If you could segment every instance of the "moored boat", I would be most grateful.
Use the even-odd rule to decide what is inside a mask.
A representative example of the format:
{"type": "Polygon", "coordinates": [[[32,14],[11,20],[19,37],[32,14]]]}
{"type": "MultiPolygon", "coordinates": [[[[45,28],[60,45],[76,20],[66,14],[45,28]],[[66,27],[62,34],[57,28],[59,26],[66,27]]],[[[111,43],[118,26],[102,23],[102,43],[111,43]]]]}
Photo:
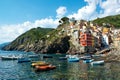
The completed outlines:
{"type": "Polygon", "coordinates": [[[4,60],[16,60],[21,57],[18,56],[12,55],[11,55],[7,56],[1,56],[1,59],[4,60]]]}
{"type": "Polygon", "coordinates": [[[37,71],[43,71],[52,70],[56,68],[56,66],[50,65],[45,65],[43,66],[36,66],[35,69],[37,71]]]}
{"type": "Polygon", "coordinates": [[[95,59],[87,59],[82,61],[85,63],[89,63],[93,61],[95,59]]]}
{"type": "Polygon", "coordinates": [[[68,58],[68,61],[71,62],[79,62],[79,58],[68,58]]]}
{"type": "Polygon", "coordinates": [[[94,54],[96,55],[92,55],[92,57],[102,57],[104,55],[102,54],[94,54]]]}
{"type": "Polygon", "coordinates": [[[79,58],[82,60],[90,60],[91,58],[91,56],[83,56],[79,58]]]}
{"type": "Polygon", "coordinates": [[[37,61],[39,62],[34,62],[30,65],[33,67],[38,66],[42,66],[49,65],[49,64],[43,61],[37,61]]]}
{"type": "Polygon", "coordinates": [[[91,62],[91,65],[103,65],[104,64],[104,60],[100,60],[102,61],[95,61],[91,62]]]}
{"type": "Polygon", "coordinates": [[[38,58],[40,56],[35,54],[33,55],[28,55],[29,58],[38,58]]]}

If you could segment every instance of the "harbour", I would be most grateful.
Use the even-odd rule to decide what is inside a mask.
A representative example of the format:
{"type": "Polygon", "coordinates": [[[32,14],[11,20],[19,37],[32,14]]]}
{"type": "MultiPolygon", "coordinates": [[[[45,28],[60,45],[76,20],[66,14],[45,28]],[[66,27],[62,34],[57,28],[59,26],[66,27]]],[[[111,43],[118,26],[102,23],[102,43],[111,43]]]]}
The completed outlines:
{"type": "MultiPolygon", "coordinates": [[[[85,63],[81,60],[78,62],[69,62],[66,60],[59,60],[59,57],[63,57],[66,55],[64,54],[49,54],[54,58],[41,58],[39,57],[35,58],[31,58],[32,61],[43,61],[47,62],[56,66],[56,69],[47,71],[42,71],[36,72],[34,68],[32,67],[31,66],[31,62],[19,63],[18,64],[17,60],[0,60],[0,79],[3,80],[119,80],[120,78],[120,70],[119,68],[120,64],[118,61],[116,65],[116,62],[106,63],[103,65],[94,65],[96,66],[89,64],[91,63],[85,63]]],[[[14,54],[18,55],[19,54],[32,54],[32,52],[28,52],[12,51],[0,51],[0,56],[5,55],[14,54]]],[[[39,55],[41,56],[45,55],[43,54],[39,55]]]]}

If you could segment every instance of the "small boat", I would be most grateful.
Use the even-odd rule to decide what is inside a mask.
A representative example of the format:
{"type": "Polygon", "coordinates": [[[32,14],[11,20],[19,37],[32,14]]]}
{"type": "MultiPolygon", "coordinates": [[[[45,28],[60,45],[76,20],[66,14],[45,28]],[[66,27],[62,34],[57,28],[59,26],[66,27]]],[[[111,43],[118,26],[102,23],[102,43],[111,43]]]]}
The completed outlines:
{"type": "Polygon", "coordinates": [[[44,55],[43,58],[53,58],[53,56],[48,55],[44,55]]]}
{"type": "Polygon", "coordinates": [[[38,66],[42,66],[49,65],[49,64],[43,61],[36,61],[38,62],[34,62],[30,65],[33,67],[38,66]]]}
{"type": "Polygon", "coordinates": [[[78,55],[66,55],[67,58],[78,58],[78,55]]]}
{"type": "Polygon", "coordinates": [[[16,60],[21,57],[18,56],[12,55],[11,55],[7,56],[1,56],[1,59],[4,60],[16,60]]]}
{"type": "Polygon", "coordinates": [[[29,58],[38,58],[40,56],[38,55],[28,55],[29,58]]]}
{"type": "Polygon", "coordinates": [[[44,62],[45,64],[45,61],[32,61],[32,63],[43,63],[44,62]]]}
{"type": "Polygon", "coordinates": [[[89,63],[93,61],[95,59],[87,59],[82,61],[85,63],[89,63]]]}
{"type": "Polygon", "coordinates": [[[82,60],[90,60],[91,58],[91,56],[83,56],[79,58],[82,60]]]}
{"type": "Polygon", "coordinates": [[[71,62],[79,62],[79,58],[68,58],[68,61],[71,62]]]}
{"type": "Polygon", "coordinates": [[[101,54],[96,55],[98,54],[94,55],[91,56],[93,57],[101,57],[103,55],[101,54]]]}
{"type": "Polygon", "coordinates": [[[32,61],[28,58],[19,58],[18,61],[18,63],[28,62],[32,61]]]}
{"type": "Polygon", "coordinates": [[[56,66],[49,65],[45,65],[43,66],[37,66],[35,67],[36,71],[45,71],[52,70],[56,68],[56,66]]]}
{"type": "Polygon", "coordinates": [[[104,64],[104,60],[100,60],[102,61],[95,61],[91,62],[91,65],[103,65],[104,64]]]}

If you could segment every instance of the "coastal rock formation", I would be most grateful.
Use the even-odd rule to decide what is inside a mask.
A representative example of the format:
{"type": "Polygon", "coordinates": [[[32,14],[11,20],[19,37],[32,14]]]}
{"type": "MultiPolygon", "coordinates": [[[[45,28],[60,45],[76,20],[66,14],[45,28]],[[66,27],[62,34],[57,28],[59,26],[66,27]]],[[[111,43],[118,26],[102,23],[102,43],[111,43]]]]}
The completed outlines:
{"type": "MultiPolygon", "coordinates": [[[[105,23],[110,23],[105,21],[109,21],[110,18],[110,22],[112,25],[112,22],[115,23],[115,21],[116,21],[117,24],[119,20],[117,21],[115,19],[115,18],[120,19],[119,15],[116,16],[108,17],[100,19],[94,20],[93,22],[99,23],[100,26],[96,25],[91,25],[90,22],[89,22],[82,20],[77,20],[79,21],[72,19],[73,20],[68,19],[70,18],[64,17],[58,22],[60,23],[56,29],[47,28],[43,28],[37,27],[39,28],[34,28],[28,31],[21,35],[9,44],[4,47],[3,49],[6,50],[10,50],[27,51],[32,51],[38,53],[71,53],[75,54],[78,53],[93,52],[93,53],[101,49],[103,45],[102,45],[101,41],[101,36],[109,38],[109,36],[111,36],[111,34],[109,35],[107,34],[111,33],[110,30],[108,27],[107,28],[103,28],[102,23],[103,20],[105,23]],[[83,38],[83,43],[81,37],[82,34],[84,39],[85,36],[86,35],[90,35],[86,37],[92,37],[89,39],[86,38],[87,41],[88,39],[89,44],[85,42],[85,41],[83,38]],[[103,33],[102,34],[102,29],[103,29],[103,33]],[[102,21],[100,21],[101,19],[102,21]],[[104,32],[104,36],[103,34],[104,32]],[[81,47],[81,43],[82,45],[81,47]]],[[[111,42],[110,40],[108,43],[107,41],[107,47],[111,42]]],[[[116,26],[115,24],[112,26],[116,26]]],[[[119,26],[118,24],[117,27],[119,26]]],[[[110,25],[106,25],[108,26],[110,25]]],[[[111,29],[112,31],[112,28],[111,29]]]]}
{"type": "Polygon", "coordinates": [[[60,24],[57,29],[47,28],[43,28],[37,27],[39,28],[34,28],[28,31],[21,35],[12,42],[4,47],[3,49],[6,50],[12,50],[25,51],[29,52],[27,51],[32,51],[38,53],[66,53],[69,49],[70,45],[69,40],[70,40],[70,36],[67,36],[65,30],[64,32],[63,27],[68,26],[68,24],[69,24],[67,20],[69,19],[65,17],[65,18],[60,19],[63,20],[64,23],[60,24]]]}

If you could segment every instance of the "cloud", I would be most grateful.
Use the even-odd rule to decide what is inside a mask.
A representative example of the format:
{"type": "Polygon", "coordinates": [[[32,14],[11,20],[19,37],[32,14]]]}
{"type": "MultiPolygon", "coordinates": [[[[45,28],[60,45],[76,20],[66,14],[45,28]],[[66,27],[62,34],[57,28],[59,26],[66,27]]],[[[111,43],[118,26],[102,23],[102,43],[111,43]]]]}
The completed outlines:
{"type": "Polygon", "coordinates": [[[58,21],[56,18],[55,20],[51,18],[44,18],[46,19],[37,20],[34,22],[27,21],[21,24],[7,25],[0,26],[0,33],[1,35],[0,36],[1,40],[0,38],[0,43],[9,42],[11,42],[12,41],[20,35],[29,30],[32,28],[40,27],[47,28],[56,28],[58,25],[58,21]]]}
{"type": "Polygon", "coordinates": [[[56,28],[57,27],[59,23],[58,24],[58,19],[55,19],[55,20],[51,18],[44,18],[46,19],[37,20],[34,22],[34,26],[37,26],[49,28],[56,28]]]}
{"type": "Polygon", "coordinates": [[[120,13],[120,8],[118,8],[117,10],[116,8],[116,13],[120,13]]]}
{"type": "Polygon", "coordinates": [[[102,2],[100,7],[103,9],[103,14],[101,14],[98,16],[103,17],[110,15],[113,15],[120,14],[120,0],[107,0],[102,2]]]}
{"type": "Polygon", "coordinates": [[[55,17],[59,18],[63,17],[67,11],[67,8],[63,6],[61,6],[55,11],[57,12],[57,16],[55,17]]]}
{"type": "MultiPolygon", "coordinates": [[[[16,38],[20,35],[27,31],[28,30],[32,29],[30,28],[35,28],[39,26],[39,27],[50,28],[55,28],[57,27],[59,23],[58,22],[60,18],[64,16],[67,12],[67,7],[63,6],[60,6],[56,11],[56,19],[51,18],[51,17],[38,20],[36,20],[33,22],[27,21],[21,24],[17,24],[7,25],[0,26],[0,43],[13,41],[16,38]]],[[[66,15],[70,18],[74,17],[75,19],[79,20],[81,19],[90,20],[94,19],[98,17],[103,17],[107,16],[112,15],[120,14],[120,0],[85,0],[83,1],[87,4],[86,5],[78,9],[78,11],[77,11],[72,14],[66,15]]]]}
{"type": "Polygon", "coordinates": [[[81,7],[83,8],[78,9],[77,13],[75,13],[71,15],[68,16],[69,18],[74,17],[78,20],[81,19],[89,20],[93,14],[95,14],[97,6],[96,5],[98,4],[99,0],[83,0],[88,3],[86,4],[88,5],[81,7]]]}
{"type": "Polygon", "coordinates": [[[67,16],[70,18],[74,17],[75,19],[80,20],[78,19],[92,20],[98,17],[103,17],[107,16],[112,15],[120,14],[120,0],[85,0],[83,1],[87,3],[87,4],[81,8],[80,9],[79,8],[77,12],[69,15],[67,16]],[[98,9],[100,10],[97,10],[98,9]]]}

